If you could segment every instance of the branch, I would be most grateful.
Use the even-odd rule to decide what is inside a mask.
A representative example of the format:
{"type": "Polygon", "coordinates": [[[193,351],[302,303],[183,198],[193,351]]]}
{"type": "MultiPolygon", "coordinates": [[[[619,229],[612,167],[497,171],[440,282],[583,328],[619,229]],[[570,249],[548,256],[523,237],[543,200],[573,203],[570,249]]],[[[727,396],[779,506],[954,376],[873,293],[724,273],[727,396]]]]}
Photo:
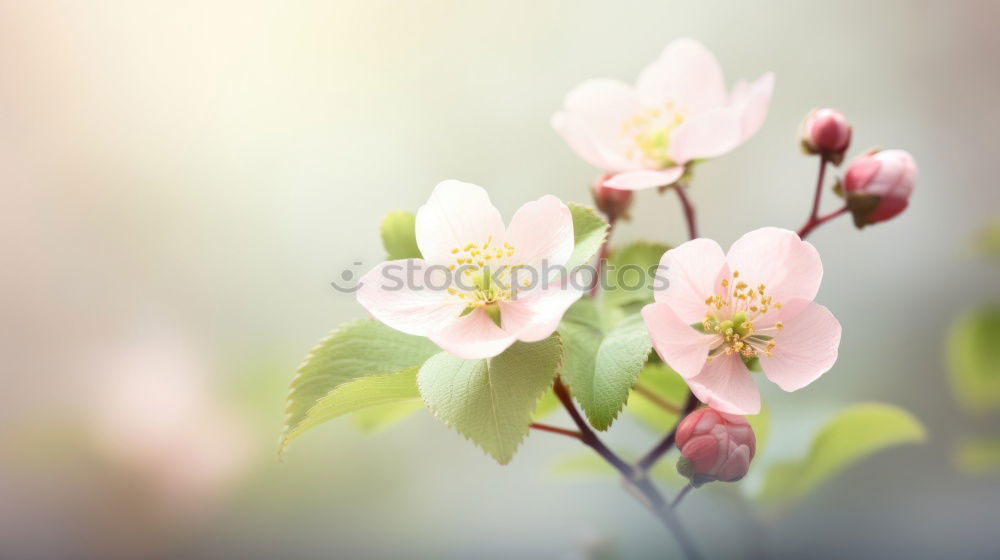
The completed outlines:
{"type": "Polygon", "coordinates": [[[698,399],[690,391],[684,408],[679,415],[677,422],[672,430],[665,436],[663,440],[644,457],[637,464],[637,468],[643,472],[647,471],[666,453],[673,447],[676,437],[677,428],[682,420],[689,414],[696,409],[699,403],[698,399]]]}
{"type": "Polygon", "coordinates": [[[689,237],[692,240],[698,237],[697,227],[695,213],[694,209],[684,192],[684,187],[675,184],[674,189],[677,193],[682,205],[688,229],[689,237]]]}
{"type": "Polygon", "coordinates": [[[848,211],[847,205],[837,210],[820,218],[819,211],[824,183],[825,172],[829,159],[824,155],[820,155],[820,165],[814,198],[811,211],[808,219],[798,232],[799,237],[803,239],[817,227],[830,220],[848,211]]]}
{"type": "Polygon", "coordinates": [[[582,439],[580,432],[562,428],[540,423],[532,423],[529,428],[563,435],[577,439],[582,439]]]}
{"type": "Polygon", "coordinates": [[[640,394],[661,408],[673,414],[680,414],[680,408],[667,400],[650,388],[638,382],[633,388],[636,393],[640,394]]]}

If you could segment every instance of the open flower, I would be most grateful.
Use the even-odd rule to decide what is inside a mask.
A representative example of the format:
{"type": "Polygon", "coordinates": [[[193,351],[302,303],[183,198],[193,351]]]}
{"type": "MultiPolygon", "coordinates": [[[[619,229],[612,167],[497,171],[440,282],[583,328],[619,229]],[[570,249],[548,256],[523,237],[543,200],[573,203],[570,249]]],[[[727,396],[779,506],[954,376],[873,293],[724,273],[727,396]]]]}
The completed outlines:
{"type": "Polygon", "coordinates": [[[476,359],[497,356],[517,340],[532,342],[544,339],[555,330],[565,310],[584,293],[567,281],[566,275],[543,278],[544,271],[563,268],[574,249],[574,228],[569,208],[551,194],[520,207],[507,228],[485,190],[475,185],[452,180],[438,184],[427,203],[420,208],[416,217],[416,240],[423,258],[383,262],[363,277],[357,299],[378,320],[402,332],[430,338],[445,350],[461,358],[476,359]]]}
{"type": "Polygon", "coordinates": [[[718,61],[704,46],[692,39],[677,39],[668,45],[658,60],[643,68],[635,88],[618,80],[597,79],[584,82],[567,95],[563,111],[553,116],[552,124],[576,153],[589,163],[615,175],[603,184],[610,187],[629,190],[644,189],[672,184],[683,176],[686,164],[695,160],[716,157],[733,149],[757,132],[766,116],[774,82],[774,75],[768,72],[753,83],[739,82],[728,94],[718,61]]]}
{"type": "Polygon", "coordinates": [[[654,347],[663,360],[681,375],[698,398],[719,411],[734,414],[754,414],[760,411],[760,396],[747,365],[757,359],[767,378],[786,391],[793,391],[806,386],[831,368],[836,361],[842,328],[828,309],[812,301],[820,285],[823,272],[821,260],[815,248],[792,231],[768,227],[744,234],[725,255],[717,242],[707,239],[695,239],[666,252],[661,259],[661,277],[669,282],[665,289],[655,291],[655,301],[642,310],[654,347]]]}

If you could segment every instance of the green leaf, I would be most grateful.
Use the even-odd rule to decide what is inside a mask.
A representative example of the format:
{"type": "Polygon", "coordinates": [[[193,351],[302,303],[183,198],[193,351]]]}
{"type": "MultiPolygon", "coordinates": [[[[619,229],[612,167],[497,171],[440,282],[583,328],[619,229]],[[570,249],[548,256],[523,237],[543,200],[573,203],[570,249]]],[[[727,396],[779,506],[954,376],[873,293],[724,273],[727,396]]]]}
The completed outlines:
{"type": "Polygon", "coordinates": [[[788,506],[800,500],[813,490],[834,477],[843,470],[876,452],[893,446],[924,441],[926,436],[924,426],[909,413],[897,407],[882,403],[866,403],[852,406],[827,423],[814,438],[808,455],[802,460],[785,462],[774,465],[767,473],[759,501],[769,506],[788,506]]]}
{"type": "Polygon", "coordinates": [[[574,238],[575,244],[574,249],[566,266],[571,270],[576,267],[586,264],[597,254],[607,237],[608,223],[591,208],[570,202],[568,206],[572,215],[574,230],[574,238]]]}
{"type": "Polygon", "coordinates": [[[653,302],[652,286],[655,272],[662,256],[670,247],[664,244],[639,241],[613,251],[608,261],[608,288],[604,294],[606,304],[618,306],[641,305],[653,302]]]}
{"type": "Polygon", "coordinates": [[[415,239],[415,215],[409,212],[401,211],[394,211],[387,215],[381,223],[380,232],[384,247],[387,253],[387,260],[391,260],[415,258],[421,258],[422,256],[415,239]]]}
{"type": "Polygon", "coordinates": [[[538,403],[532,416],[533,420],[539,420],[547,416],[559,408],[560,402],[551,387],[546,391],[538,403]]]}
{"type": "Polygon", "coordinates": [[[969,475],[993,475],[1000,474],[1000,439],[974,438],[969,438],[959,442],[955,450],[954,462],[959,471],[969,475]]]}
{"type": "Polygon", "coordinates": [[[392,426],[411,416],[424,408],[424,403],[419,397],[412,400],[404,400],[370,407],[354,412],[351,416],[351,423],[363,433],[376,433],[392,426]]]}
{"type": "MultiPolygon", "coordinates": [[[[565,356],[562,377],[581,406],[591,424],[598,430],[606,430],[618,416],[629,396],[629,391],[634,384],[651,351],[651,344],[642,318],[638,315],[629,316],[614,326],[604,329],[600,323],[593,321],[594,316],[586,312],[577,311],[561,323],[558,330],[565,346],[565,356]]],[[[594,305],[590,300],[583,300],[574,305],[584,308],[594,305]]]]}
{"type": "Polygon", "coordinates": [[[309,410],[301,421],[285,435],[283,443],[284,448],[294,439],[317,425],[341,416],[369,407],[402,402],[420,402],[420,395],[416,385],[416,378],[419,367],[412,367],[391,374],[361,377],[339,385],[318,401],[309,410]]]}
{"type": "Polygon", "coordinates": [[[477,360],[464,360],[443,352],[429,359],[420,370],[418,380],[420,394],[435,415],[484,450],[501,464],[509,462],[529,429],[533,413],[541,397],[552,384],[562,358],[562,345],[558,336],[554,336],[535,343],[516,343],[503,353],[491,359],[477,360]]]}
{"type": "Polygon", "coordinates": [[[289,435],[305,420],[311,408],[320,400],[341,384],[360,377],[393,373],[422,364],[426,359],[440,351],[438,347],[426,339],[402,333],[373,320],[366,319],[350,323],[332,333],[311,351],[299,367],[286,402],[286,419],[279,454],[286,449],[290,441],[289,435]]]}
{"type": "Polygon", "coordinates": [[[952,387],[960,403],[971,411],[986,412],[1000,408],[1000,306],[991,306],[970,313],[960,318],[952,328],[948,341],[948,360],[950,368],[952,387]]]}
{"type": "Polygon", "coordinates": [[[679,375],[663,363],[650,361],[640,372],[637,383],[633,388],[629,397],[626,410],[655,433],[661,434],[672,428],[677,420],[677,414],[663,406],[662,401],[675,410],[683,408],[688,392],[687,385],[679,375]],[[646,393],[651,393],[656,396],[651,396],[646,393]]]}

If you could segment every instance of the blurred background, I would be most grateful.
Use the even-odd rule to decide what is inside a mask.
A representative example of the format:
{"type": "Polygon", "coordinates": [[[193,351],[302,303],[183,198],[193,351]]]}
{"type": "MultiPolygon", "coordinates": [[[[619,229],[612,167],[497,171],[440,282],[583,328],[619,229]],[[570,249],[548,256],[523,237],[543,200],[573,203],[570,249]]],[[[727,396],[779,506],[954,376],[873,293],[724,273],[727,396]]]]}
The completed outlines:
{"type": "MultiPolygon", "coordinates": [[[[742,489],[752,495],[769,463],[803,456],[815,429],[848,403],[880,399],[907,408],[928,426],[928,444],[891,449],[849,470],[806,499],[790,514],[757,527],[725,488],[708,487],[687,497],[684,522],[711,557],[738,557],[757,550],[776,557],[984,557],[1000,551],[1000,485],[995,474],[965,472],[953,462],[954,443],[971,434],[1000,435],[996,415],[966,412],[949,388],[944,345],[952,324],[962,313],[998,299],[998,269],[972,247],[974,235],[998,215],[996,139],[1000,3],[992,2],[550,2],[370,1],[297,2],[0,1],[0,304],[3,389],[0,393],[0,556],[7,558],[656,558],[677,556],[673,540],[609,476],[558,476],[552,464],[579,451],[570,439],[534,432],[511,465],[502,468],[423,410],[404,424],[366,435],[342,418],[307,434],[280,463],[275,455],[287,385],[306,350],[336,326],[364,314],[352,297],[329,287],[345,269],[359,274],[383,258],[377,223],[391,209],[416,210],[439,180],[457,178],[485,186],[504,215],[545,193],[586,203],[596,171],[573,155],[548,124],[567,91],[590,76],[629,80],[674,37],[694,36],[716,53],[730,83],[773,70],[778,79],[768,119],[756,137],[729,155],[699,167],[691,194],[704,233],[726,246],[744,232],[767,224],[798,228],[808,213],[817,162],[798,153],[796,129],[808,109],[839,107],[854,123],[853,156],[873,145],[908,149],[921,170],[912,205],[900,218],[858,232],[846,217],[821,228],[810,238],[822,253],[827,274],[818,300],[832,309],[845,327],[840,359],[834,370],[793,397],[763,386],[772,414],[771,436],[742,489]]],[[[616,232],[616,240],[683,241],[685,229],[676,198],[640,192],[632,221],[616,232]]],[[[657,436],[625,417],[606,438],[614,447],[639,454],[657,436]]]]}

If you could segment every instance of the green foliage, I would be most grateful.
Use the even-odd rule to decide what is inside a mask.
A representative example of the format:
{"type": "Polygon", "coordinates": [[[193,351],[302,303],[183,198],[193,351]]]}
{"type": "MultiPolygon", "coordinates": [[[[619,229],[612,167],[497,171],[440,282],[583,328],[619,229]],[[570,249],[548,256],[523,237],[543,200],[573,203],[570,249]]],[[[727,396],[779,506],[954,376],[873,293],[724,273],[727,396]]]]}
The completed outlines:
{"type": "Polygon", "coordinates": [[[664,403],[677,412],[684,407],[688,392],[687,384],[676,372],[661,362],[650,362],[640,372],[638,380],[629,397],[626,411],[634,416],[655,433],[662,434],[671,429],[677,421],[677,413],[666,409],[664,403]]]}
{"type": "Polygon", "coordinates": [[[428,358],[439,351],[436,345],[423,338],[401,333],[373,320],[360,320],[348,324],[332,333],[311,351],[299,367],[286,402],[286,420],[279,453],[286,449],[292,438],[303,433],[297,427],[307,419],[312,408],[341,384],[360,377],[389,374],[420,365],[428,358]]]}
{"type": "Polygon", "coordinates": [[[638,315],[632,315],[609,327],[605,327],[599,319],[599,314],[591,312],[593,301],[582,300],[573,306],[581,308],[565,318],[558,328],[565,347],[565,357],[562,373],[562,377],[581,406],[591,424],[598,430],[606,430],[619,414],[628,398],[630,389],[635,382],[651,351],[651,344],[642,318],[638,315]]]}
{"type": "Polygon", "coordinates": [[[959,471],[971,475],[995,475],[1000,474],[1000,439],[970,438],[960,441],[955,450],[954,461],[959,471]]]}
{"type": "Polygon", "coordinates": [[[948,358],[953,389],[959,401],[970,410],[978,412],[986,412],[1000,408],[1000,306],[992,306],[971,312],[958,320],[951,330],[948,342],[948,358]]]}
{"type": "Polygon", "coordinates": [[[640,241],[632,243],[614,251],[608,260],[608,289],[604,292],[605,302],[611,305],[637,307],[654,301],[651,287],[655,272],[662,256],[670,247],[663,244],[640,241]]]}
{"type": "Polygon", "coordinates": [[[415,215],[409,212],[401,211],[394,211],[387,215],[383,220],[380,227],[380,232],[384,247],[387,253],[387,260],[418,258],[422,256],[415,239],[415,215]]]}
{"type": "Polygon", "coordinates": [[[354,412],[351,416],[351,423],[363,433],[375,433],[388,428],[411,416],[418,411],[424,408],[424,404],[418,395],[417,399],[410,399],[373,406],[354,412]]]}
{"type": "Polygon", "coordinates": [[[501,464],[508,464],[529,429],[533,413],[546,390],[551,386],[562,360],[562,345],[557,335],[536,343],[516,343],[503,353],[491,359],[477,360],[464,360],[445,353],[437,354],[425,362],[418,375],[419,392],[436,416],[484,450],[501,464]]]}
{"type": "Polygon", "coordinates": [[[533,414],[533,420],[539,420],[547,416],[559,408],[560,402],[551,387],[548,391],[546,391],[538,403],[533,414]]]}
{"type": "Polygon", "coordinates": [[[420,395],[416,385],[416,377],[419,367],[412,367],[391,374],[361,377],[338,385],[308,410],[304,418],[292,429],[286,433],[282,445],[283,450],[294,439],[317,425],[341,416],[369,407],[404,402],[419,402],[420,395]]]}
{"type": "Polygon", "coordinates": [[[569,203],[568,207],[572,214],[574,230],[574,249],[566,266],[570,269],[586,264],[597,254],[607,236],[609,224],[592,209],[579,204],[569,203]]]}
{"type": "Polygon", "coordinates": [[[909,413],[897,407],[881,403],[867,403],[852,406],[827,423],[814,438],[809,453],[804,459],[776,464],[767,473],[759,501],[773,508],[792,505],[851,465],[876,452],[893,446],[924,441],[926,436],[924,427],[909,413]]]}

